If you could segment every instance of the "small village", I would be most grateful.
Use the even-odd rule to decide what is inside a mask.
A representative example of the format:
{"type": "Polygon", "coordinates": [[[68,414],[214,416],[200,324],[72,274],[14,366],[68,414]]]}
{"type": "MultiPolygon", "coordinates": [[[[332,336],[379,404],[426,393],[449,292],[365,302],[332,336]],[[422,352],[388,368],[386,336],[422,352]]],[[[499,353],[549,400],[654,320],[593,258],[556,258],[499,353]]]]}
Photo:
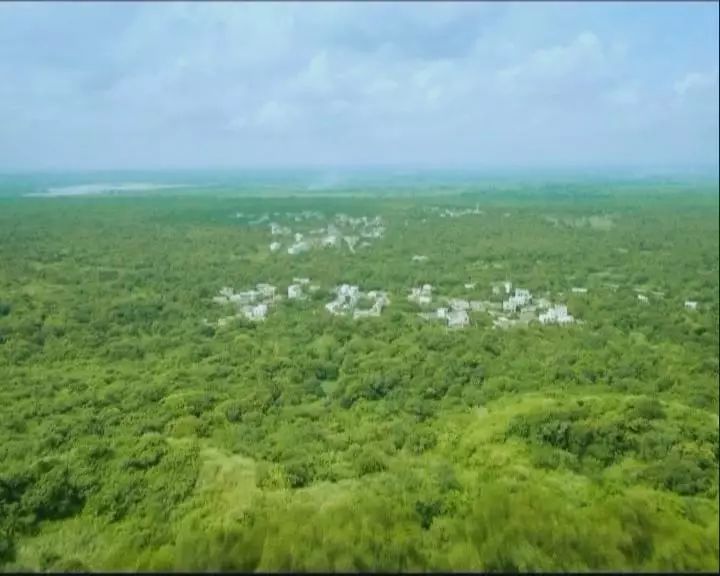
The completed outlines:
{"type": "Polygon", "coordinates": [[[346,284],[343,284],[335,289],[336,298],[325,305],[326,310],[334,315],[346,315],[351,314],[354,319],[366,317],[379,316],[385,306],[387,306],[390,302],[385,292],[377,291],[362,292],[359,287],[346,284]],[[373,302],[369,307],[359,307],[364,302],[373,302]]]}
{"type": "MultiPolygon", "coordinates": [[[[465,328],[471,324],[471,313],[483,313],[491,316],[493,329],[506,329],[518,326],[527,326],[534,322],[544,326],[551,325],[565,326],[582,322],[569,313],[566,303],[553,302],[546,296],[536,297],[527,289],[516,287],[509,281],[491,283],[492,300],[475,300],[437,296],[432,285],[426,284],[410,288],[407,300],[419,307],[418,317],[426,321],[439,321],[451,329],[465,328]]],[[[218,327],[224,326],[235,319],[244,318],[255,323],[265,320],[271,308],[283,299],[276,286],[265,283],[257,283],[254,289],[237,292],[228,287],[221,288],[218,295],[211,299],[217,304],[234,307],[235,314],[220,318],[217,322],[218,327]]],[[[387,291],[378,290],[362,291],[358,285],[342,284],[334,287],[335,298],[324,306],[326,311],[335,316],[348,316],[355,320],[371,317],[378,317],[391,302],[387,291]]],[[[310,278],[295,278],[287,287],[287,300],[305,300],[309,294],[318,290],[320,285],[311,283],[310,278]]],[[[683,306],[688,310],[698,310],[697,301],[686,300],[683,306]]],[[[649,304],[648,295],[638,293],[637,297],[639,304],[649,304]]],[[[571,292],[575,294],[588,294],[587,288],[572,287],[571,292]]],[[[464,289],[471,290],[476,287],[476,282],[464,283],[464,289]]]]}
{"type": "Polygon", "coordinates": [[[464,209],[460,210],[447,208],[443,208],[435,206],[431,207],[425,210],[438,215],[441,218],[456,218],[469,215],[485,215],[484,211],[480,210],[479,205],[477,203],[473,209],[464,209]]]}
{"type": "MultiPolygon", "coordinates": [[[[490,283],[491,298],[484,300],[439,296],[435,288],[429,283],[410,288],[406,299],[419,307],[418,317],[426,321],[441,322],[450,329],[466,328],[471,324],[471,315],[481,313],[491,317],[493,329],[505,329],[532,324],[567,326],[584,322],[569,313],[567,304],[552,298],[547,294],[535,296],[526,288],[514,287],[510,280],[490,283]]],[[[342,213],[335,214],[326,225],[301,231],[293,231],[293,227],[277,222],[282,218],[296,224],[327,220],[321,212],[305,210],[300,212],[267,213],[257,216],[238,212],[234,215],[252,226],[267,225],[272,239],[269,245],[270,252],[283,252],[293,256],[315,249],[346,248],[352,254],[358,249],[371,246],[372,242],[384,236],[386,228],[381,216],[352,217],[342,213]]],[[[265,320],[271,308],[282,299],[276,286],[260,283],[253,289],[235,293],[231,288],[222,288],[213,301],[219,304],[235,306],[235,314],[218,320],[218,326],[222,326],[237,318],[243,318],[255,322],[265,320]]],[[[358,285],[341,284],[332,289],[336,297],[323,307],[329,314],[357,319],[380,316],[390,302],[388,292],[383,290],[362,291],[358,285]]],[[[309,293],[319,289],[306,278],[295,278],[287,287],[287,300],[305,300],[309,293]]],[[[441,218],[456,218],[464,216],[485,214],[476,203],[476,207],[459,210],[433,206],[425,210],[441,218]]],[[[648,305],[651,298],[664,298],[664,292],[635,288],[639,305],[648,305]]],[[[574,225],[606,223],[601,217],[573,221],[574,225]]],[[[574,295],[588,295],[588,288],[573,285],[568,291],[574,295]]],[[[420,264],[430,260],[426,254],[414,254],[410,261],[420,264]]],[[[698,307],[697,301],[687,300],[683,302],[686,310],[695,311],[698,307]]],[[[466,282],[463,288],[474,291],[477,282],[466,282]]],[[[619,284],[605,284],[614,292],[619,288],[619,284]]],[[[552,217],[544,218],[556,226],[560,222],[552,217]]]]}
{"type": "MultiPolygon", "coordinates": [[[[270,221],[270,215],[266,214],[255,220],[248,222],[253,225],[269,222],[270,234],[274,238],[269,245],[270,252],[279,252],[284,250],[288,254],[294,256],[318,248],[340,248],[344,246],[353,254],[357,249],[371,246],[372,241],[382,237],[386,231],[380,216],[370,217],[352,217],[341,213],[335,215],[332,222],[323,227],[313,229],[302,232],[297,231],[293,233],[292,228],[282,225],[275,221],[270,221]]],[[[305,211],[291,217],[296,222],[313,219],[323,219],[322,215],[316,212],[309,212],[305,211]]],[[[280,216],[278,212],[273,216],[280,216]]]]}

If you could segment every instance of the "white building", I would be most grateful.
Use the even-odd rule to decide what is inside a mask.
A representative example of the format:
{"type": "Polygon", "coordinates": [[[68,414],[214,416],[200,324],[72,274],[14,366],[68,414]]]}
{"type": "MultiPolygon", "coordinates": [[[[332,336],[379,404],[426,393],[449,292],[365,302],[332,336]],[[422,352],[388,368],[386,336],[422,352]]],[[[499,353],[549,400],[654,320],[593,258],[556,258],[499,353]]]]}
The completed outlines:
{"type": "Polygon", "coordinates": [[[264,320],[267,314],[268,308],[267,304],[262,303],[254,306],[249,306],[243,310],[247,318],[253,321],[260,321],[264,320]]]}
{"type": "Polygon", "coordinates": [[[334,247],[338,245],[339,241],[339,237],[334,234],[329,234],[321,239],[321,246],[326,247],[334,247]]]}
{"type": "Polygon", "coordinates": [[[343,284],[336,288],[336,299],[332,302],[326,304],[326,309],[333,314],[340,314],[354,307],[355,304],[361,295],[358,287],[345,284],[343,284]]]}
{"type": "Polygon", "coordinates": [[[376,305],[378,301],[383,307],[388,305],[390,304],[390,300],[386,292],[379,292],[376,298],[376,305]]]}
{"type": "Polygon", "coordinates": [[[421,288],[412,288],[411,293],[408,297],[408,301],[413,301],[421,305],[426,305],[432,303],[432,286],[428,284],[424,284],[421,288]]]}
{"type": "Polygon", "coordinates": [[[288,299],[299,299],[303,297],[302,286],[299,284],[292,284],[287,288],[288,299]]]}
{"type": "MultiPolygon", "coordinates": [[[[376,298],[375,302],[371,308],[367,310],[354,310],[353,315],[354,319],[363,317],[380,316],[381,312],[383,308],[388,302],[384,294],[378,294],[376,298]]],[[[370,293],[367,295],[370,296],[370,293]]]]}
{"type": "Polygon", "coordinates": [[[307,278],[293,278],[293,282],[298,284],[305,285],[309,284],[310,282],[311,281],[307,278]]]}
{"type": "Polygon", "coordinates": [[[280,242],[275,241],[271,243],[269,247],[272,252],[274,252],[280,249],[282,245],[281,244],[280,242]]]}
{"type": "Polygon", "coordinates": [[[459,299],[450,299],[448,303],[451,309],[457,311],[466,311],[470,309],[470,304],[467,300],[459,299]]]}
{"type": "Polygon", "coordinates": [[[363,293],[360,291],[358,286],[344,284],[336,288],[337,295],[335,300],[325,305],[326,309],[331,313],[337,315],[352,312],[355,319],[363,317],[375,316],[379,316],[384,306],[390,303],[386,293],[381,291],[371,291],[366,294],[367,297],[375,301],[370,309],[363,310],[355,309],[358,302],[363,293]]]}
{"type": "Polygon", "coordinates": [[[282,235],[291,233],[290,229],[282,226],[274,222],[273,221],[270,225],[271,231],[271,235],[282,235]]]}
{"type": "Polygon", "coordinates": [[[502,308],[504,312],[516,312],[531,302],[532,298],[531,294],[529,290],[521,289],[516,289],[515,294],[502,303],[502,308]]]}
{"type": "Polygon", "coordinates": [[[684,305],[686,309],[692,310],[696,310],[697,308],[697,304],[699,304],[695,301],[685,301],[684,305]]]}
{"type": "Polygon", "coordinates": [[[503,283],[504,289],[506,294],[510,294],[510,293],[512,289],[512,283],[508,281],[507,281],[503,283]]]}
{"type": "Polygon", "coordinates": [[[532,299],[532,296],[529,290],[523,289],[517,289],[516,287],[515,294],[515,299],[522,304],[519,305],[524,306],[530,303],[532,299]]]}
{"type": "Polygon", "coordinates": [[[467,289],[474,289],[476,285],[476,283],[465,283],[464,286],[467,289]]]}
{"type": "Polygon", "coordinates": [[[306,242],[302,241],[294,244],[288,248],[287,253],[291,255],[296,255],[306,251],[310,249],[310,245],[306,242]]]}
{"type": "Polygon", "coordinates": [[[647,304],[649,301],[647,296],[643,294],[638,294],[637,297],[640,302],[644,304],[647,304]]]}
{"type": "Polygon", "coordinates": [[[360,295],[360,291],[358,286],[346,284],[343,284],[337,288],[337,294],[345,299],[347,299],[354,303],[359,299],[360,295]]]}
{"type": "Polygon", "coordinates": [[[423,262],[421,261],[425,261],[429,258],[427,256],[423,255],[415,255],[412,257],[412,261],[423,262]]]}
{"type": "Polygon", "coordinates": [[[575,319],[567,313],[567,306],[563,305],[556,305],[556,306],[549,308],[546,312],[539,315],[538,319],[543,324],[550,324],[554,323],[562,325],[572,323],[575,319]]]}
{"type": "Polygon", "coordinates": [[[222,304],[233,303],[236,307],[238,313],[234,316],[218,319],[218,326],[223,326],[227,324],[235,318],[244,317],[253,321],[257,321],[264,320],[268,312],[268,306],[274,302],[276,295],[276,287],[272,285],[264,283],[258,283],[255,290],[250,290],[234,293],[232,289],[225,287],[220,290],[221,295],[213,298],[213,301],[222,304]]]}
{"type": "Polygon", "coordinates": [[[571,290],[574,293],[583,294],[587,293],[587,288],[579,287],[572,287],[571,290]]]}
{"type": "Polygon", "coordinates": [[[515,296],[511,296],[507,301],[503,301],[502,307],[503,311],[508,312],[515,312],[519,310],[523,304],[524,300],[515,296]]]}
{"type": "Polygon", "coordinates": [[[233,294],[229,297],[229,301],[240,305],[253,303],[260,295],[259,291],[251,290],[233,294]]]}
{"type": "Polygon", "coordinates": [[[469,318],[468,314],[466,310],[451,310],[447,315],[448,327],[454,328],[467,326],[469,323],[469,318]]]}
{"type": "Polygon", "coordinates": [[[272,285],[264,283],[258,283],[256,286],[257,292],[264,298],[270,299],[274,299],[276,294],[276,287],[272,285]]]}

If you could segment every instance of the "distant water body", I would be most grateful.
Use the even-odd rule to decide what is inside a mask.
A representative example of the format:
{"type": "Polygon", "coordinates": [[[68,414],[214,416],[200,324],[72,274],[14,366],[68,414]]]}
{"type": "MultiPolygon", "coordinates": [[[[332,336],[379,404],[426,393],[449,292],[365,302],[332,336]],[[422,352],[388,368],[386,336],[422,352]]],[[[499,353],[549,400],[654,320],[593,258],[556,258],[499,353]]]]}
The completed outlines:
{"type": "Polygon", "coordinates": [[[26,196],[45,197],[52,197],[75,196],[124,193],[133,192],[145,192],[157,190],[171,189],[187,187],[189,185],[177,184],[165,184],[138,182],[127,182],[123,183],[96,183],[79,185],[56,187],[50,187],[44,192],[38,192],[26,194],[26,196]]]}

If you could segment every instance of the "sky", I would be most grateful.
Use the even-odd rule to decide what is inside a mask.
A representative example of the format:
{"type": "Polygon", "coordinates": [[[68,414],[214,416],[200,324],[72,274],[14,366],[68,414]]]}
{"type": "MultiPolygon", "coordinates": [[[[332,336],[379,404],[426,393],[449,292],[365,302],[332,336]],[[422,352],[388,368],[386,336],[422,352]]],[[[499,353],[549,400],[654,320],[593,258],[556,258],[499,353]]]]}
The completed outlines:
{"type": "Polygon", "coordinates": [[[487,167],[718,166],[718,2],[601,3],[353,3],[347,2],[279,3],[13,3],[0,4],[0,170],[174,169],[399,165],[422,167],[487,167]]]}

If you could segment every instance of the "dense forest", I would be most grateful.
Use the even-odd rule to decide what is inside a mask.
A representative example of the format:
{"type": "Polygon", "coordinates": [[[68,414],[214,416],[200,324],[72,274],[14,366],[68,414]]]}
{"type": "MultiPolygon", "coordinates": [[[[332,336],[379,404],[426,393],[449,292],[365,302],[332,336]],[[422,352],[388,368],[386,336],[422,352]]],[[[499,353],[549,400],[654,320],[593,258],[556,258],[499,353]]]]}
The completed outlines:
{"type": "Polygon", "coordinates": [[[397,194],[274,194],[262,197],[204,190],[92,197],[30,198],[7,194],[0,199],[0,569],[7,571],[147,570],[550,571],[599,570],[718,570],[718,344],[718,187],[658,185],[567,184],[543,187],[479,187],[397,194]],[[485,311],[470,311],[470,324],[460,330],[422,319],[407,295],[412,287],[430,283],[440,298],[492,299],[494,283],[506,281],[563,302],[577,322],[564,326],[530,323],[499,330],[485,311]],[[384,233],[352,251],[344,245],[314,248],[297,254],[271,250],[270,221],[306,236],[339,215],[382,219],[384,233]],[[272,305],[264,321],[217,322],[226,312],[213,299],[223,286],[242,291],[259,283],[272,283],[283,297],[272,305]],[[388,293],[389,303],[377,317],[332,316],[324,307],[342,282],[388,293]],[[305,299],[288,300],[287,288],[299,276],[318,285],[305,299]]]}

